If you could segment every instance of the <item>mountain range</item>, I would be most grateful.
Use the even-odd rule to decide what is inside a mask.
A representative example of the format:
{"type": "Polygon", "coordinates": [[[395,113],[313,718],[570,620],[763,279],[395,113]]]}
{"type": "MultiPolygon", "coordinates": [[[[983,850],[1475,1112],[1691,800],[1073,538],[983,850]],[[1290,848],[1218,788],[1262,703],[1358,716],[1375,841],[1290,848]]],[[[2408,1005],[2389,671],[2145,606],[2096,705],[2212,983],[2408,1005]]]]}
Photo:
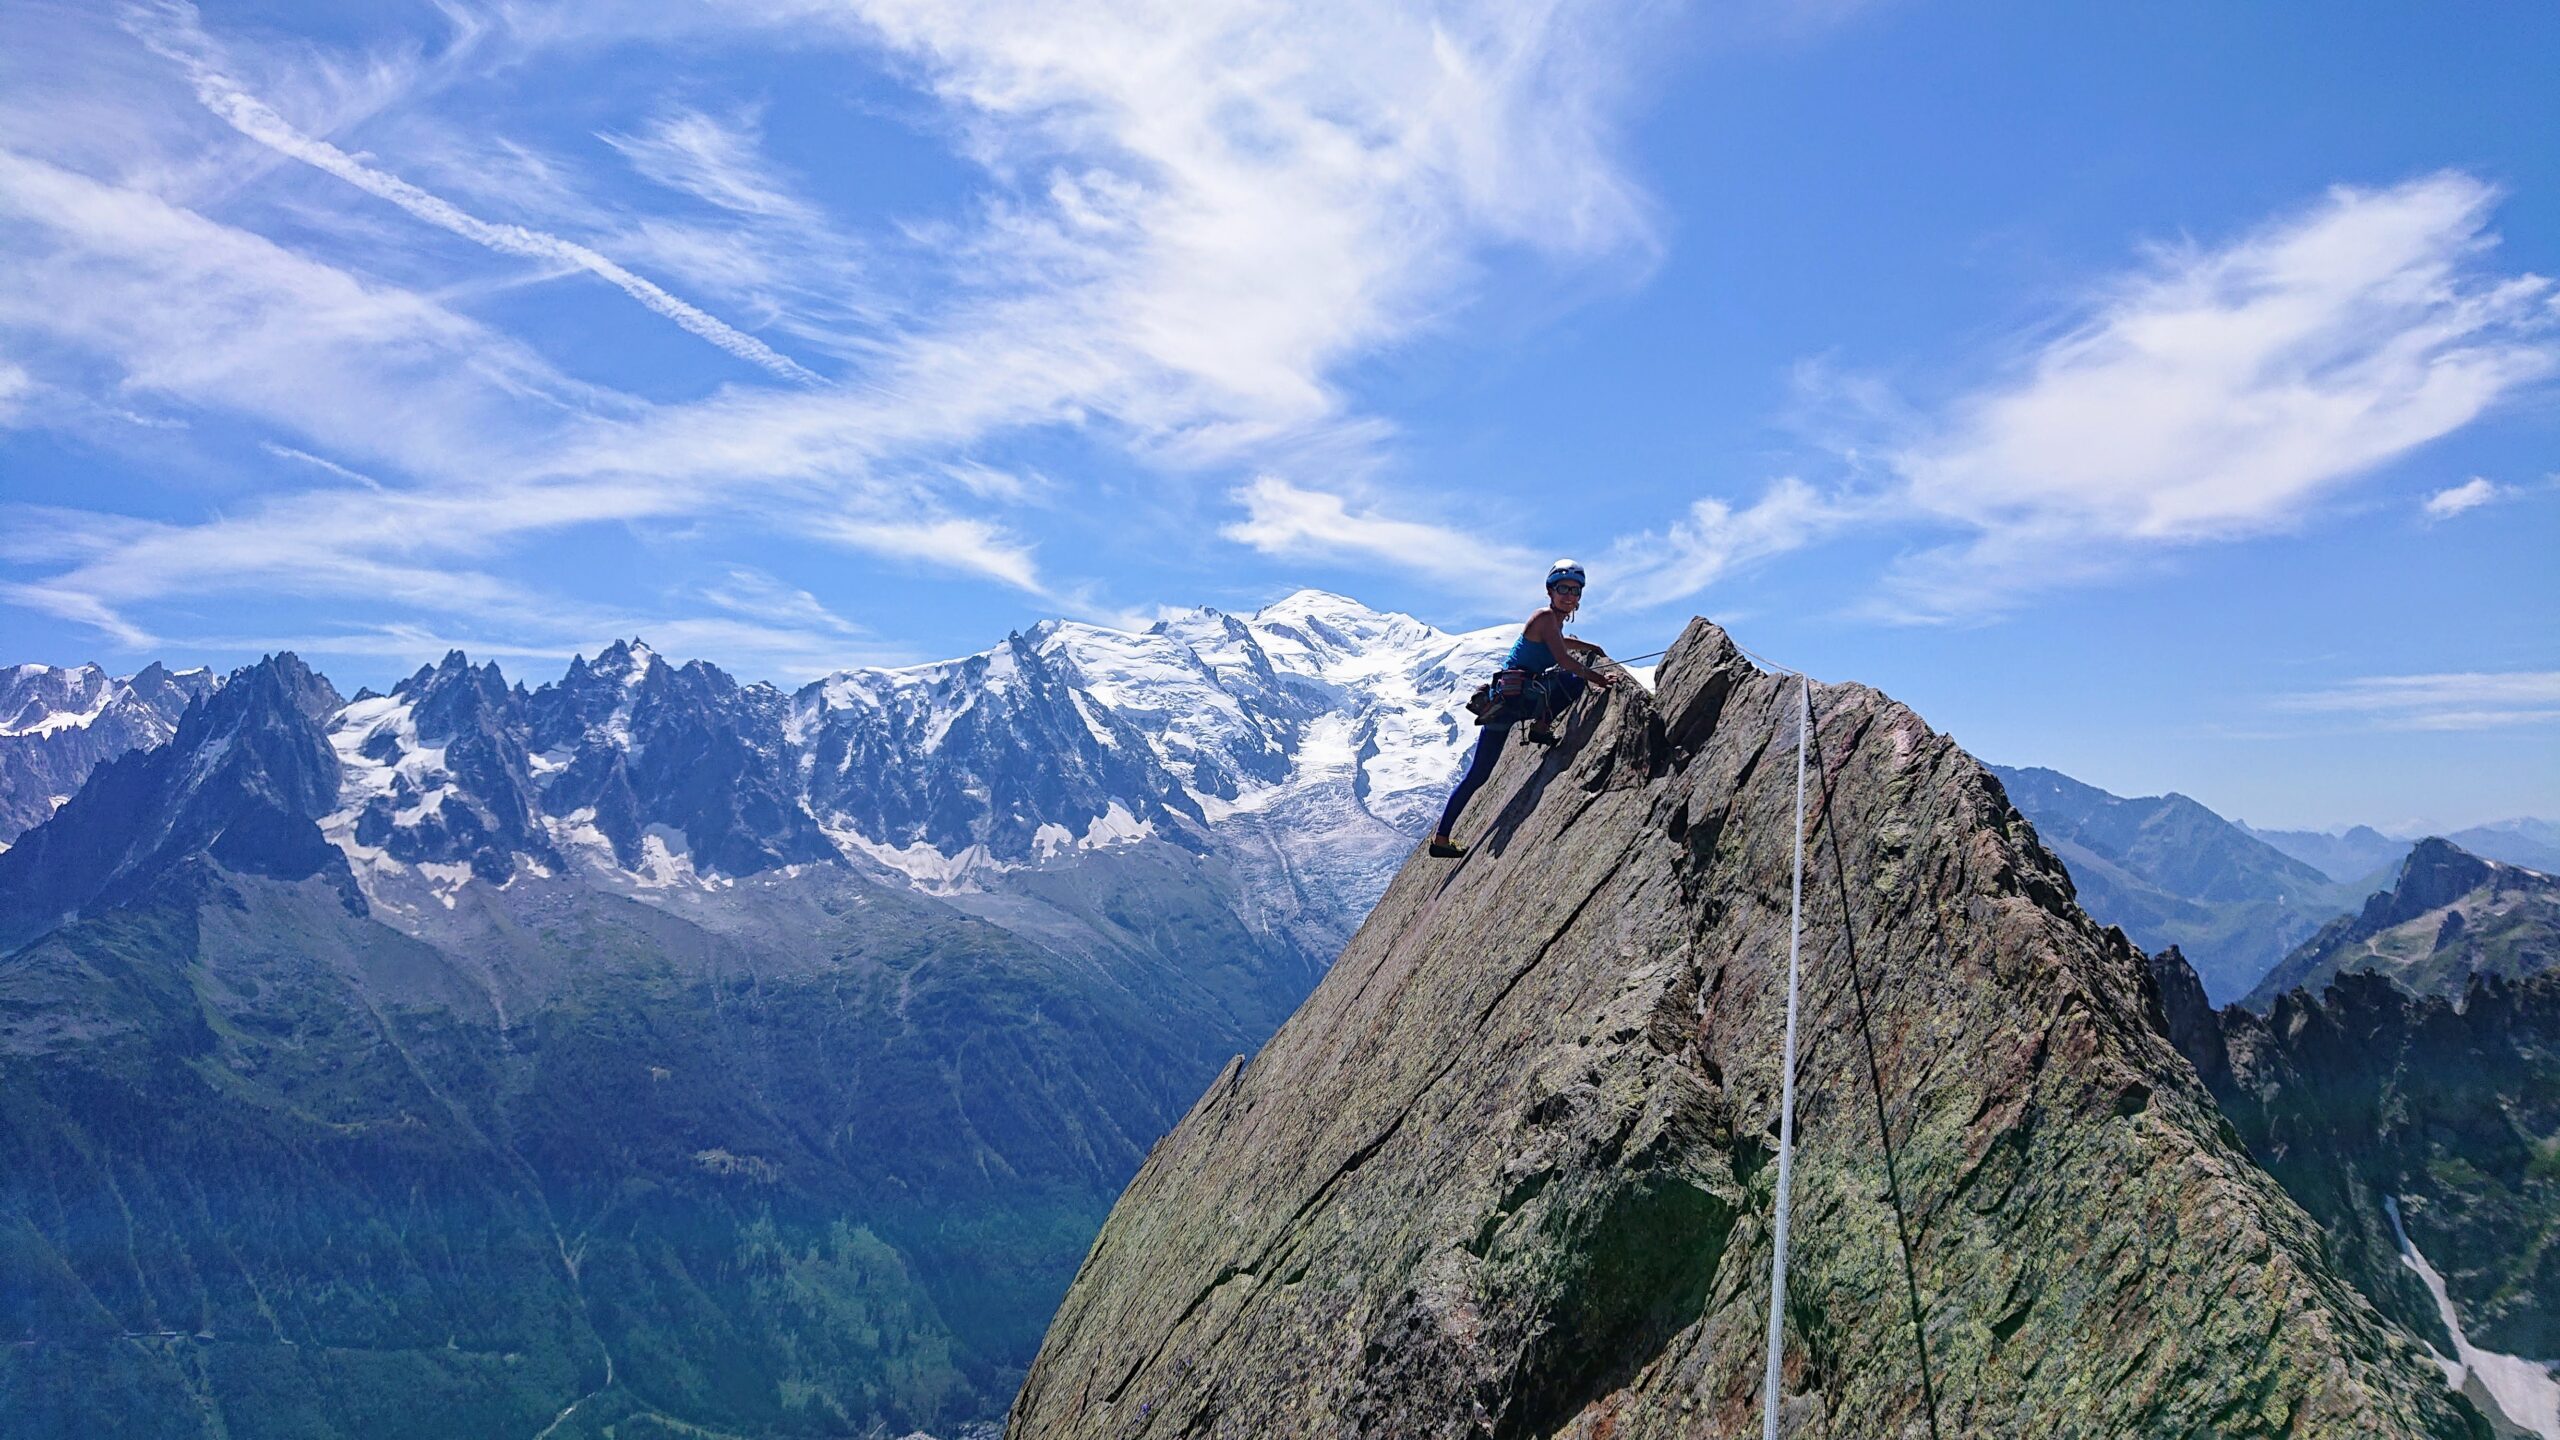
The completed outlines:
{"type": "MultiPolygon", "coordinates": [[[[1457,635],[1311,590],[1249,614],[1179,611],[1141,632],[1048,621],[952,662],[844,671],[789,692],[622,641],[534,688],[459,653],[352,699],[289,654],[232,673],[16,668],[0,748],[0,794],[24,798],[0,856],[0,1409],[36,1435],[586,1435],[952,1433],[1001,1414],[1101,1220],[1147,1153],[1234,1056],[1254,1053],[1317,983],[1427,828],[1473,735],[1458,701],[1509,644],[1509,628],[1457,635]]],[[[2337,879],[2179,795],[2128,801],[2045,770],[1984,780],[2042,833],[2061,895],[2150,949],[2193,943],[2219,1000],[2245,992],[2323,922],[2374,911],[2337,879]]],[[[1595,784],[1629,784],[1703,741],[1675,725],[1660,741],[1623,735],[1595,784]]],[[[2461,1254],[2435,1225],[2451,1202],[2404,1185],[2427,1255],[2461,1254]]],[[[1472,822],[1511,813],[1487,794],[1472,822]]]]}
{"type": "MultiPolygon", "coordinates": [[[[2363,824],[2340,831],[2264,830],[2242,825],[2250,834],[2341,881],[2361,882],[2389,874],[2423,835],[2390,836],[2363,824]]],[[[2560,873],[2560,823],[2531,817],[2520,818],[2451,830],[2438,837],[2482,858],[2548,873],[2560,873]]]]}
{"type": "MultiPolygon", "coordinates": [[[[2464,829],[2448,837],[2396,839],[2361,825],[2341,833],[2261,831],[2225,818],[2185,795],[2122,797],[2050,769],[1992,766],[2007,794],[2068,866],[2078,900],[2095,919],[2119,926],[2147,953],[2177,948],[2215,1005],[2246,998],[2259,1009],[2278,991],[2335,974],[2305,949],[2331,954],[2358,915],[2373,914],[2394,890],[2440,890],[2449,880],[2406,887],[2407,864],[2414,858],[2430,874],[2456,853],[2475,883],[2502,865],[2516,894],[2538,893],[2530,872],[2550,872],[2538,836],[2560,830],[2532,818],[2464,829]]],[[[2474,921],[2512,908],[2503,904],[2469,906],[2474,921]]],[[[2531,934],[2532,916],[2508,928],[2531,934]]]]}
{"type": "Polygon", "coordinates": [[[2443,839],[2429,838],[2410,849],[2390,888],[2374,893],[2357,912],[2332,921],[2261,980],[2246,998],[2250,1008],[2263,1011],[2285,993],[2303,988],[2318,994],[2344,973],[2380,973],[2406,993],[2460,1001],[2476,975],[2516,979],[2560,968],[2560,878],[2476,856],[2443,839]]]}
{"type": "Polygon", "coordinates": [[[2343,883],[2278,849],[2184,795],[2123,798],[2049,769],[1990,767],[2014,804],[2034,822],[2042,839],[2067,865],[2079,902],[2095,919],[2120,926],[2146,952],[2176,946],[2188,957],[2216,1004],[2237,999],[2331,918],[2356,907],[2370,888],[2343,883]]]}
{"type": "Polygon", "coordinates": [[[533,690],[459,654],[352,700],[286,654],[195,693],[164,743],[108,759],[0,861],[0,1407],[24,1433],[169,1435],[828,1434],[955,1427],[999,1414],[1103,1212],[1150,1145],[1229,1056],[1255,1048],[1309,988],[1431,813],[1465,743],[1458,701],[1507,636],[1457,636],[1309,591],[1247,616],[1188,611],[1140,633],[1048,623],[958,662],[839,674],[790,694],[621,642],[533,690]]]}

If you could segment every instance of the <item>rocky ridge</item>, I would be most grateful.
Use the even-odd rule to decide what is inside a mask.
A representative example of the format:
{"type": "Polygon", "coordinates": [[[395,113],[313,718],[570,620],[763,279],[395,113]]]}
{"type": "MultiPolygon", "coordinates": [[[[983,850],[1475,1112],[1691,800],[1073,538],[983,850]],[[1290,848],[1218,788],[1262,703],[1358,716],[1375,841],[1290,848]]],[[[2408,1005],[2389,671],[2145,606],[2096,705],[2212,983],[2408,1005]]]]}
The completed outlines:
{"type": "Polygon", "coordinates": [[[2402,861],[2392,885],[2369,896],[2359,911],[2332,921],[2270,971],[2243,1000],[2248,1007],[2264,1011],[2282,995],[2300,989],[2318,993],[2345,973],[2366,972],[2385,975],[2406,991],[2459,999],[2475,974],[2516,978],[2560,967],[2560,878],[2479,857],[2440,837],[2419,841],[2402,861]]]}
{"type": "MultiPolygon", "coordinates": [[[[1636,1436],[1744,1433],[1757,1418],[1787,917],[1794,685],[1749,666],[1718,629],[1697,621],[1661,667],[1658,705],[1629,693],[1582,717],[1554,756],[1515,750],[1462,827],[1464,862],[1412,861],[1307,1003],[1249,1064],[1233,1063],[1148,1159],[1096,1241],[1013,1408],[1017,1436],[1636,1436]]],[[[2479,1435],[2484,1422],[2322,1259],[2315,1225],[2232,1141],[2195,1071],[2168,1043],[2142,956],[2078,910],[2068,876],[1980,765],[1901,706],[1862,686],[1822,686],[1824,830],[1807,890],[1806,1005],[1784,1427],[1792,1435],[1922,1434],[1922,1393],[1876,1116],[1891,1135],[1943,1433],[2066,1435],[2479,1435]]]]}

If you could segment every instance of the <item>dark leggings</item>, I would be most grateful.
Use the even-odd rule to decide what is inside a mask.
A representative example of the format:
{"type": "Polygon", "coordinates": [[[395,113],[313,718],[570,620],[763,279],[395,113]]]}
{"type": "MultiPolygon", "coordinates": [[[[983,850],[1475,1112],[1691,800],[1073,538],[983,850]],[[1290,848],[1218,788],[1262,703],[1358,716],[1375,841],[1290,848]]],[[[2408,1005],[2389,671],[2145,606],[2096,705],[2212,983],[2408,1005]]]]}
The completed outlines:
{"type": "MultiPolygon", "coordinates": [[[[1491,776],[1513,724],[1506,723],[1484,725],[1466,771],[1445,806],[1435,834],[1441,837],[1452,837],[1454,825],[1471,798],[1491,776]]],[[[1580,676],[1550,672],[1539,680],[1546,694],[1546,714],[1551,717],[1569,708],[1580,695],[1585,684],[1580,676]]]]}

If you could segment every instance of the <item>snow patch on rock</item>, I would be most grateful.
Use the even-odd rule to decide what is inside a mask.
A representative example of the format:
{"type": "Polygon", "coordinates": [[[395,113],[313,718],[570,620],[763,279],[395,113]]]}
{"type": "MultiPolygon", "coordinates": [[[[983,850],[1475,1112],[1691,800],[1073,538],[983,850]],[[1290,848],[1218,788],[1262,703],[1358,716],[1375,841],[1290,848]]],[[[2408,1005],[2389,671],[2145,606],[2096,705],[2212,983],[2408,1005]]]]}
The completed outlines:
{"type": "Polygon", "coordinates": [[[2441,1320],[2453,1339],[2457,1357],[2449,1359],[2429,1348],[2453,1389],[2462,1390],[2466,1374],[2475,1379],[2513,1423],[2547,1440],[2560,1440],[2560,1378],[2555,1378],[2556,1362],[2543,1362],[2482,1349],[2470,1343],[2443,1278],[2408,1237],[2395,1196],[2383,1198],[2402,1263],[2417,1273],[2437,1305],[2441,1320]]]}

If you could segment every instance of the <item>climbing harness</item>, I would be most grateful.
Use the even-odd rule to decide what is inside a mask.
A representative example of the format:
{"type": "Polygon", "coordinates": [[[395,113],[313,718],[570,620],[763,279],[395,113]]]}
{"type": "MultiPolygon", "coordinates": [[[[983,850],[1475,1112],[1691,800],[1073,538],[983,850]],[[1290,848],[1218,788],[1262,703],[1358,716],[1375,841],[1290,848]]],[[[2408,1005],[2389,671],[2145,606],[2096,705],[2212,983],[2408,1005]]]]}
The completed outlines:
{"type": "Polygon", "coordinates": [[[1465,704],[1479,725],[1510,723],[1521,717],[1516,712],[1539,684],[1536,674],[1525,669],[1506,667],[1474,690],[1465,704]]]}
{"type": "Polygon", "coordinates": [[[1894,1211],[1907,1306],[1914,1335],[1928,1431],[1933,1440],[1940,1434],[1924,1314],[1917,1283],[1911,1231],[1874,1043],[1869,1003],[1857,954],[1856,934],[1827,758],[1821,758],[1818,719],[1811,704],[1809,676],[1737,646],[1748,657],[1774,671],[1795,675],[1800,682],[1794,856],[1786,1025],[1782,1051],[1782,1103],[1773,1240],[1772,1283],[1763,1395],[1763,1440],[1777,1440],[1781,1388],[1783,1331],[1790,1219],[1803,901],[1807,749],[1812,748],[1820,762],[1823,804],[1818,820],[1827,828],[1840,904],[1855,1011],[1885,1165],[1888,1197],[1894,1211]]]}

